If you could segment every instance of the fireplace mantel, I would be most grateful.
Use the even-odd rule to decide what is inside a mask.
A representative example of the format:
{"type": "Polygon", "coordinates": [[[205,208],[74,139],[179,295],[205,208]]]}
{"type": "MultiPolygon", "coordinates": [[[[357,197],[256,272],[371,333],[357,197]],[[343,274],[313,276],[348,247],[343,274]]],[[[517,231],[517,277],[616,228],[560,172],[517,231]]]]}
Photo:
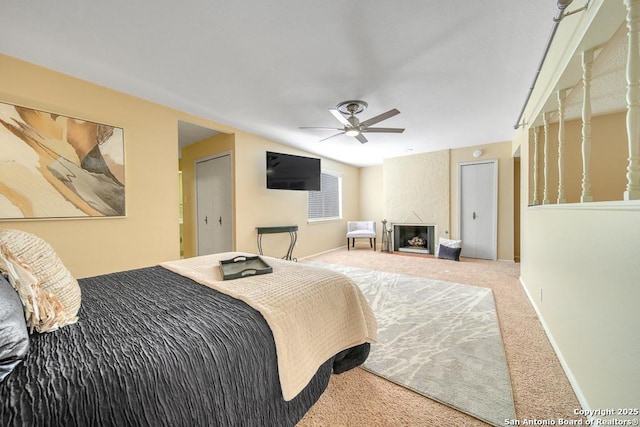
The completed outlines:
{"type": "Polygon", "coordinates": [[[423,223],[392,223],[393,233],[393,245],[394,251],[403,252],[423,254],[433,254],[436,231],[436,225],[423,223]]]}

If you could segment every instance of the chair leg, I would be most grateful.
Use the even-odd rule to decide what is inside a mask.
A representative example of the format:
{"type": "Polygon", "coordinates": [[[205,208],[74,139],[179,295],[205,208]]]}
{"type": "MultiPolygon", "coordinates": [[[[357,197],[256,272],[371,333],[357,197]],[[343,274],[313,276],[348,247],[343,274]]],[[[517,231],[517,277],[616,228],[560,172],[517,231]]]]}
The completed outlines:
{"type": "Polygon", "coordinates": [[[356,247],[355,246],[355,238],[352,238],[352,248],[356,247]]]}
{"type": "Polygon", "coordinates": [[[370,247],[374,248],[373,247],[372,238],[370,238],[370,247]]]}
{"type": "Polygon", "coordinates": [[[347,239],[347,249],[350,250],[350,245],[349,247],[350,243],[348,236],[347,239]]]}
{"type": "Polygon", "coordinates": [[[375,252],[376,248],[376,239],[374,236],[373,241],[373,249],[375,252]]]}

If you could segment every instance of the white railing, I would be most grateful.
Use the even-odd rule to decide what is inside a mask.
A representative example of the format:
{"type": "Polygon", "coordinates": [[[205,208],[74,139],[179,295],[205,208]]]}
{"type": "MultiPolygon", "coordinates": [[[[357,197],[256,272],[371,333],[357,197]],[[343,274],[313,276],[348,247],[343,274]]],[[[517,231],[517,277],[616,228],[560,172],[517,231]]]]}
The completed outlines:
{"type": "Polygon", "coordinates": [[[583,52],[582,57],[582,67],[583,71],[582,75],[583,89],[582,124],[582,185],[581,202],[589,202],[593,201],[591,190],[590,165],[591,159],[591,91],[592,65],[594,57],[594,50],[590,49],[583,52]]]}
{"type": "Polygon", "coordinates": [[[550,204],[549,193],[549,171],[549,152],[550,148],[549,137],[549,117],[551,113],[543,113],[544,133],[543,160],[543,175],[544,179],[543,184],[543,197],[542,204],[550,204]]]}
{"type": "MultiPolygon", "coordinates": [[[[640,0],[623,0],[627,10],[626,19],[628,34],[628,48],[626,70],[626,104],[627,108],[626,125],[628,152],[626,174],[626,187],[620,200],[640,200],[640,0]]],[[[557,93],[558,110],[542,112],[544,141],[543,148],[543,175],[542,204],[549,204],[550,169],[549,154],[552,147],[549,138],[550,116],[557,112],[558,118],[558,142],[557,175],[558,179],[557,204],[565,203],[565,158],[564,154],[565,142],[565,104],[568,88],[560,88],[557,93]]],[[[582,84],[583,88],[582,107],[582,142],[581,146],[582,174],[580,203],[593,202],[590,171],[591,167],[591,122],[592,118],[591,105],[591,96],[592,64],[594,60],[594,49],[582,51],[582,84]]],[[[540,205],[538,197],[538,158],[539,126],[533,129],[533,174],[532,205],[540,205]]]]}
{"type": "Polygon", "coordinates": [[[558,130],[558,189],[557,204],[566,203],[564,185],[564,155],[565,133],[565,102],[567,91],[567,89],[562,89],[557,92],[558,108],[559,121],[558,130]]]}
{"type": "Polygon", "coordinates": [[[626,71],[627,85],[627,124],[628,146],[629,153],[627,171],[627,183],[626,190],[624,194],[624,200],[635,200],[640,199],[640,82],[640,56],[638,35],[640,31],[640,0],[625,0],[625,6],[627,7],[628,47],[627,67],[626,71]]]}

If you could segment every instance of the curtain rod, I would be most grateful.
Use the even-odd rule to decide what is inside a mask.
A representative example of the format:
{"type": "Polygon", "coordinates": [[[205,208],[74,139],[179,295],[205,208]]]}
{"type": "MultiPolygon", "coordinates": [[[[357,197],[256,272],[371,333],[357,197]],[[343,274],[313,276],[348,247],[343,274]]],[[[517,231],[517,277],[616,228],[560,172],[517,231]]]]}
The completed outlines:
{"type": "Polygon", "coordinates": [[[558,0],[557,4],[558,10],[558,15],[553,18],[553,25],[551,33],[547,43],[540,63],[537,69],[532,83],[530,87],[524,103],[514,126],[514,129],[518,129],[519,127],[524,125],[524,123],[520,123],[527,105],[537,82],[539,75],[544,64],[554,38],[560,23],[565,17],[587,9],[590,0],[587,0],[586,4],[581,8],[570,12],[565,13],[566,8],[571,4],[573,0],[558,0]]]}

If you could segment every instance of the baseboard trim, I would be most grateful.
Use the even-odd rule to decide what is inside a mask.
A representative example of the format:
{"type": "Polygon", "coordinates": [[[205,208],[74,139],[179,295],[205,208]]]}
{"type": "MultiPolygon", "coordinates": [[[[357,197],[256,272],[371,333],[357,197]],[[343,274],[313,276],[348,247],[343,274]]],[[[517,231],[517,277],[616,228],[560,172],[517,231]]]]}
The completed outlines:
{"type": "Polygon", "coordinates": [[[519,281],[536,313],[536,314],[555,353],[558,358],[561,365],[583,410],[590,410],[590,407],[582,391],[576,378],[573,374],[568,364],[564,358],[560,349],[548,327],[537,305],[528,290],[521,275],[519,281]]]}
{"type": "Polygon", "coordinates": [[[298,258],[298,260],[303,260],[317,256],[328,253],[333,252],[346,248],[346,245],[344,245],[342,246],[324,251],[319,253],[312,254],[304,257],[298,258]]]}

